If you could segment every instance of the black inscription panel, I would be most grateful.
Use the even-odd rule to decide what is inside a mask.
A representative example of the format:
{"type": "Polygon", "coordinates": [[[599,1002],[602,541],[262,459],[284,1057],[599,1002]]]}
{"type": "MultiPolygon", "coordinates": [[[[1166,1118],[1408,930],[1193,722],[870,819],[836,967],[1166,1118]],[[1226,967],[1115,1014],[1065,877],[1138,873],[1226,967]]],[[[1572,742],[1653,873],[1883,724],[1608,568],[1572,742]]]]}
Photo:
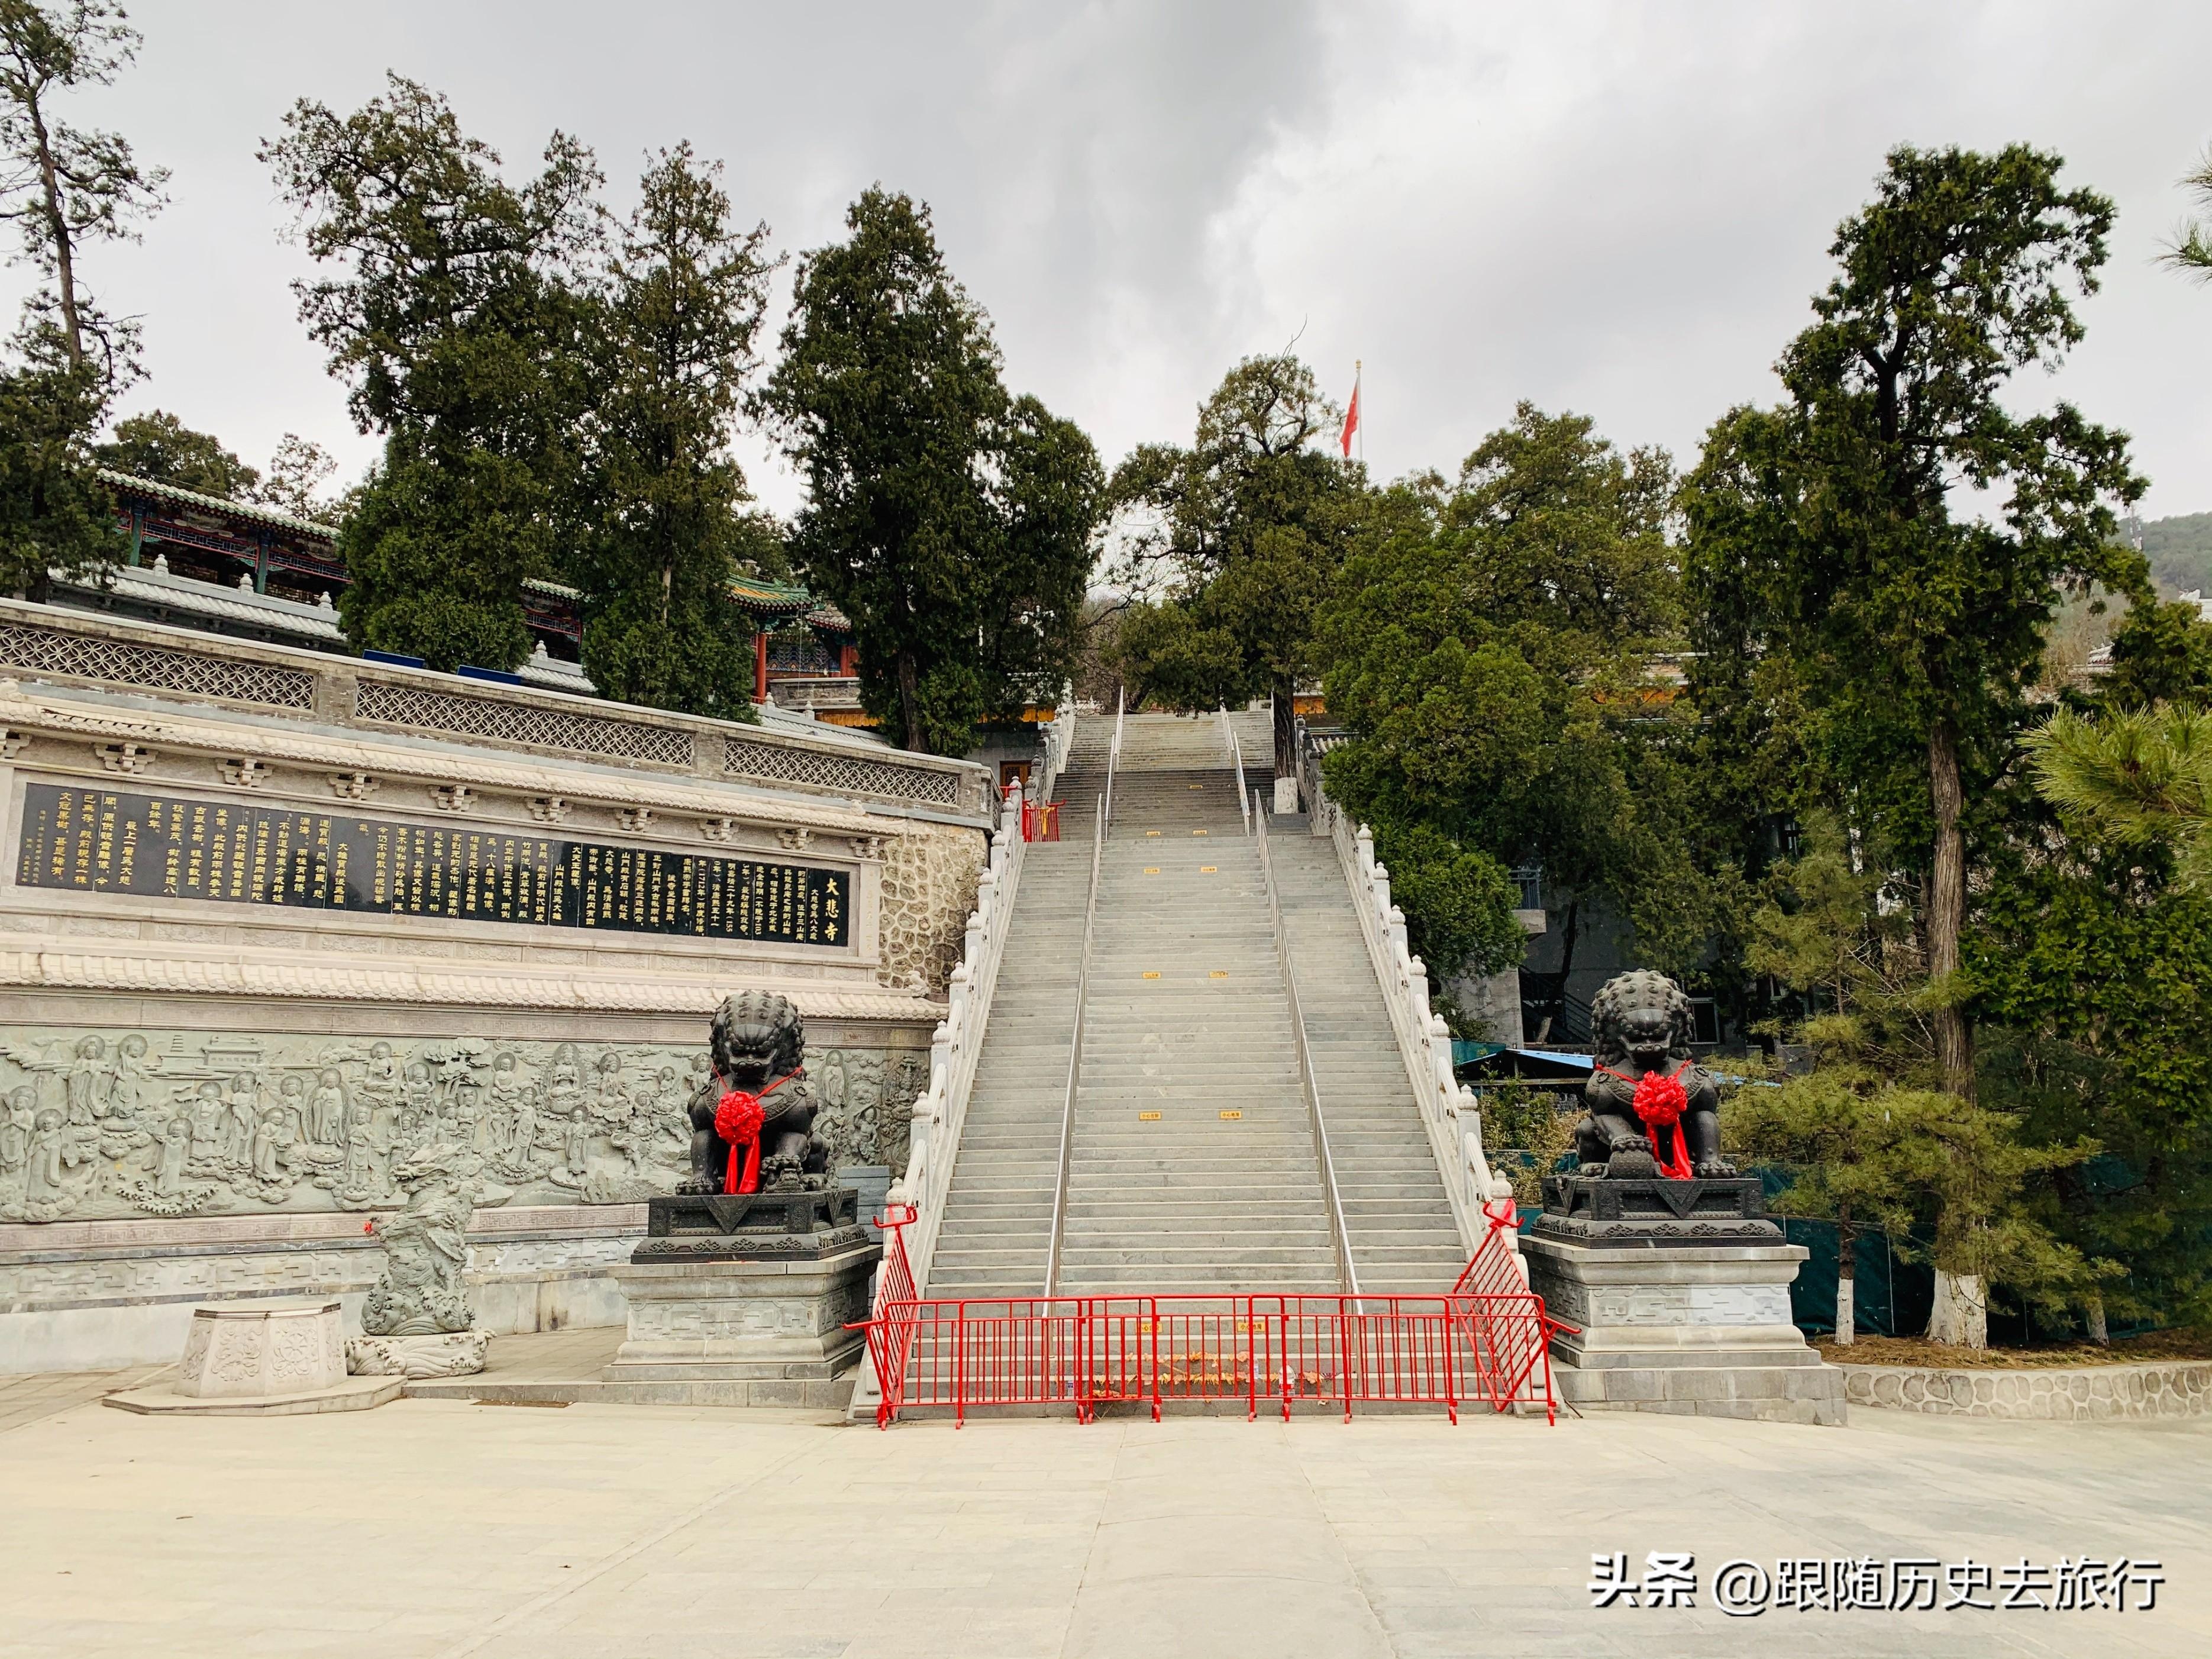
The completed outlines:
{"type": "Polygon", "coordinates": [[[848,942],[851,896],[848,873],[824,868],[546,838],[477,827],[438,828],[270,805],[35,784],[27,786],[16,879],[20,886],[242,903],[837,946],[848,942]]]}

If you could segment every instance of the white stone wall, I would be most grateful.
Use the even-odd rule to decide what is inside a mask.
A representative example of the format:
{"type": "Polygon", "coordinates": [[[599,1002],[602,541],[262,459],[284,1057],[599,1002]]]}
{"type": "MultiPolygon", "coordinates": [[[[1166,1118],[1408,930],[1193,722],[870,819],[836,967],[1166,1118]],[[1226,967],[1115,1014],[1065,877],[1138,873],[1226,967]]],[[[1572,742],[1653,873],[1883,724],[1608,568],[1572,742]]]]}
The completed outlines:
{"type": "MultiPolygon", "coordinates": [[[[360,1306],[383,1267],[383,1252],[352,1216],[325,1215],[0,1227],[0,1373],[106,1369],[174,1359],[180,1350],[193,1307],[210,1303],[334,1294],[343,1299],[349,1332],[358,1332],[360,1306]]],[[[623,1301],[606,1268],[627,1260],[646,1226],[642,1204],[587,1209],[551,1206],[479,1212],[471,1230],[469,1280],[479,1325],[496,1334],[623,1323],[623,1301]]]]}
{"type": "Polygon", "coordinates": [[[329,1291],[358,1301],[375,1274],[363,1221],[400,1203],[390,1170],[413,1146],[448,1140],[482,1157],[491,1188],[475,1268],[481,1316],[495,1331],[620,1321],[621,1303],[602,1269],[630,1249],[617,1219],[682,1176],[689,1144],[684,1109],[704,1074],[707,1022],[728,992],[758,987],[790,996],[808,1022],[808,1066],[833,1164],[905,1165],[908,1105],[926,1083],[929,1042],[981,867],[992,799],[983,769],[878,748],[842,733],[733,725],[0,600],[0,1371],[171,1359],[192,1302],[329,1291]],[[106,890],[20,867],[24,793],[32,781],[308,813],[349,812],[475,836],[562,836],[595,845],[823,866],[850,882],[850,934],[834,945],[106,890]],[[486,1218],[547,1217],[520,1231],[486,1218]]]}

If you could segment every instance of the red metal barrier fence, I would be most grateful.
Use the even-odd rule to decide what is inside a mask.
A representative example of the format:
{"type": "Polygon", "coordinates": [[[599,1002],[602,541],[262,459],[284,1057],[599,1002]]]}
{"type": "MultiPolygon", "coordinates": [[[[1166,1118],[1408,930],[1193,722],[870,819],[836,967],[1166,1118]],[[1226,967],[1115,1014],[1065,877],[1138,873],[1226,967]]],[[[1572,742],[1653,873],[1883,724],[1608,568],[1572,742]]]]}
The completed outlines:
{"type": "Polygon", "coordinates": [[[1561,1325],[1547,1317],[1503,1236],[1517,1224],[1510,1200],[1486,1207],[1490,1230],[1451,1293],[1434,1297],[1265,1294],[915,1299],[902,1233],[915,1212],[895,1206],[879,1223],[890,1236],[874,1316],[866,1323],[868,1351],[880,1384],[878,1425],[887,1426],[904,1407],[950,1409],[961,1422],[969,1408],[1072,1407],[1085,1422],[1103,1405],[1147,1406],[1157,1421],[1166,1402],[1239,1402],[1254,1419],[1264,1405],[1289,1418],[1295,1404],[1326,1404],[1350,1417],[1356,1404],[1442,1404],[1455,1424],[1460,1402],[1485,1402],[1496,1411],[1540,1400],[1555,1421],[1547,1340],[1561,1325]]]}

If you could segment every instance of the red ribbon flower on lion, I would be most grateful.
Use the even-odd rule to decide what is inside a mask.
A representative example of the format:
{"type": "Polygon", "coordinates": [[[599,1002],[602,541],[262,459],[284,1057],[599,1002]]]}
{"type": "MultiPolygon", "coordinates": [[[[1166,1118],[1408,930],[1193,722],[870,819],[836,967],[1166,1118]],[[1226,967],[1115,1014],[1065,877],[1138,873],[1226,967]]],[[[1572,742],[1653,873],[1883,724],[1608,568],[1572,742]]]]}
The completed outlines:
{"type": "Polygon", "coordinates": [[[762,1135],[765,1122],[763,1097],[802,1073],[794,1072],[779,1079],[759,1093],[731,1089],[721,1095],[714,1120],[716,1132],[731,1149],[723,1190],[726,1194],[751,1194],[759,1190],[762,1135]]]}

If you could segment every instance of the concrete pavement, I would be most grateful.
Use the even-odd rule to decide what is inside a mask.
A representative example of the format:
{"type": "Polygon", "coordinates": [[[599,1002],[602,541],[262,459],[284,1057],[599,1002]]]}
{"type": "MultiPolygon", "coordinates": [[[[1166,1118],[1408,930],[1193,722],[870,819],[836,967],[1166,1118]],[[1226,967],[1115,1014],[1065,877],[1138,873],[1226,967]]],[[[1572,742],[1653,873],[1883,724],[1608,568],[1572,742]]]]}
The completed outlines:
{"type": "Polygon", "coordinates": [[[1856,1413],[1848,1431],[1645,1416],[1606,1416],[1559,1425],[1477,1416],[1281,1423],[1213,1419],[908,1424],[887,1433],[793,1414],[586,1405],[548,1408],[409,1400],[362,1414],[267,1419],[145,1419],[82,1401],[0,1432],[0,1656],[361,1656],[362,1659],[708,1659],[1206,1656],[1204,1659],[1526,1655],[2174,1655],[2212,1651],[2212,1425],[2003,1424],[1856,1413]],[[1967,1556],[1996,1565],[2091,1555],[2161,1558],[2167,1580],[2154,1613],[1790,1613],[1728,1619],[1701,1589],[1695,1609],[1591,1607],[1592,1552],[1693,1551],[1706,1572],[1729,1558],[1967,1556]]]}

